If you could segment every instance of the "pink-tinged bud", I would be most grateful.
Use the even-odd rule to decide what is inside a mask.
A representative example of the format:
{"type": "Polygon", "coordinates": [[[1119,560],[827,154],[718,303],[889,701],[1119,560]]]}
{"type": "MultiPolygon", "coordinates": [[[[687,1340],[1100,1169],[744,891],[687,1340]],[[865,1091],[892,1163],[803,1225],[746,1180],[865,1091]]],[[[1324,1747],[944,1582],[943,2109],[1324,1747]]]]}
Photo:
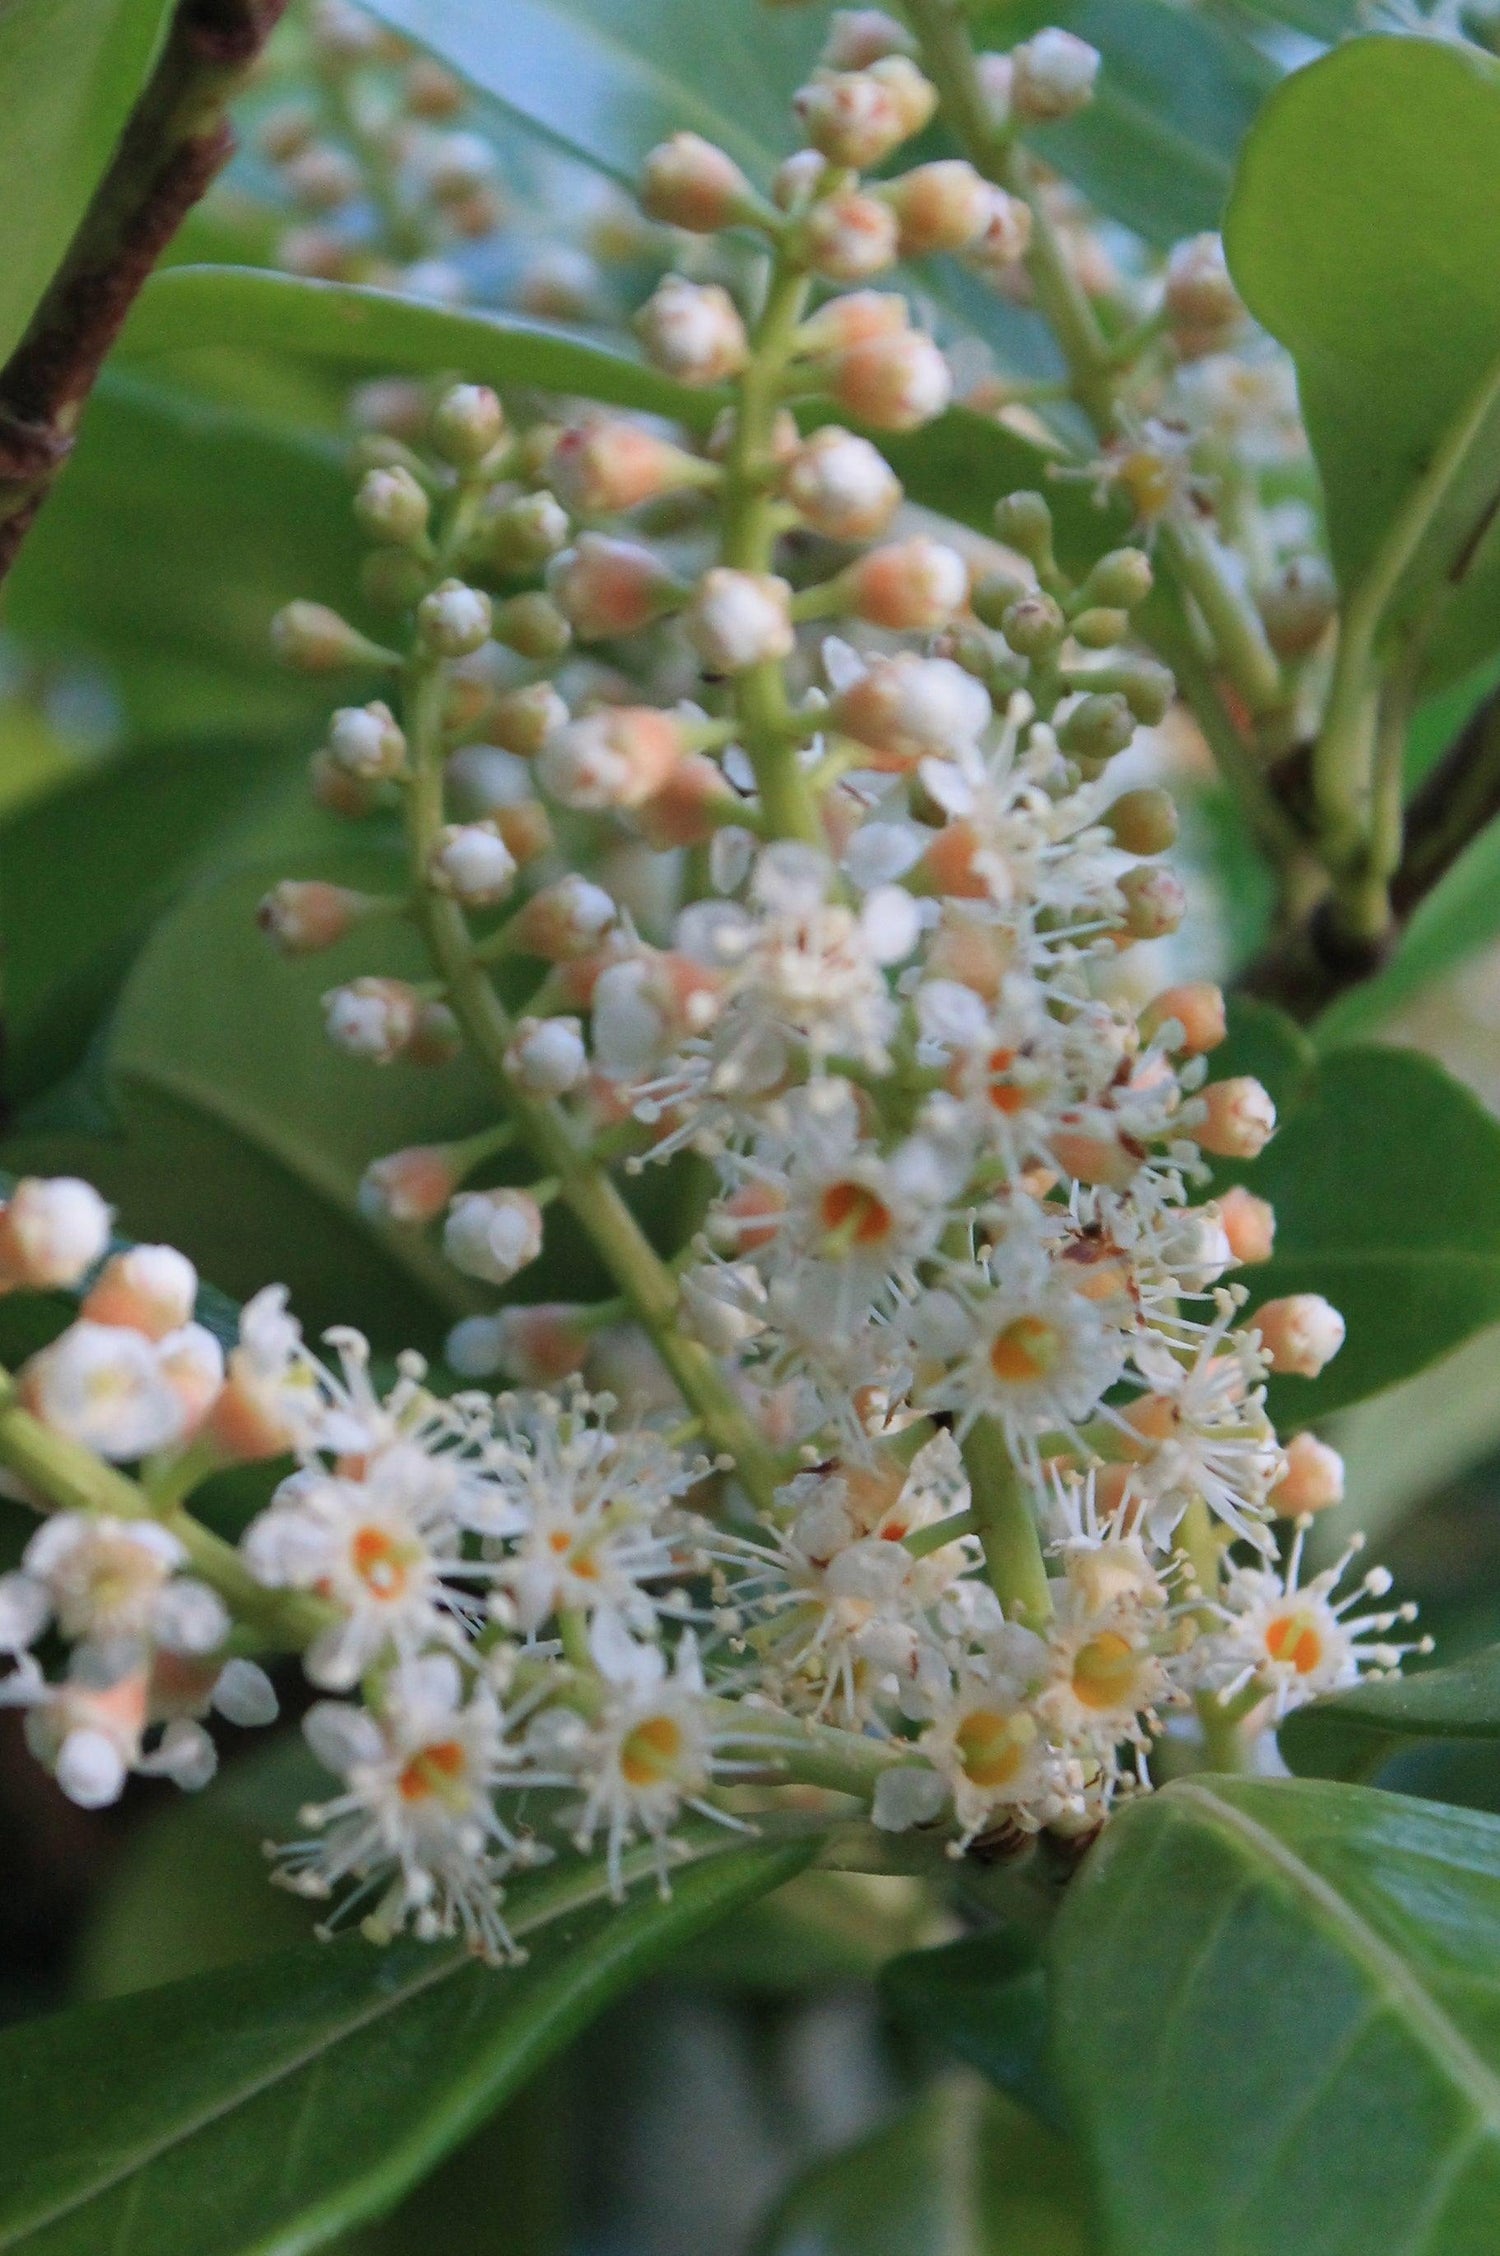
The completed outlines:
{"type": "Polygon", "coordinates": [[[664,787],[676,764],[690,747],[679,717],[652,707],[609,707],[575,720],[550,737],[537,761],[537,774],[543,786],[558,803],[583,813],[638,806],[664,787]]]}
{"type": "Polygon", "coordinates": [[[929,755],[950,756],[973,748],[992,716],[991,702],[983,685],[948,658],[923,658],[908,650],[873,659],[862,673],[833,699],[829,709],[830,724],[900,766],[912,765],[929,755]]]}
{"type": "Polygon", "coordinates": [[[737,1188],[715,1209],[714,1222],[724,1228],[733,1251],[742,1257],[774,1244],[787,1209],[787,1195],[779,1185],[752,1181],[737,1188]]]}
{"type": "Polygon", "coordinates": [[[1182,1029],[1181,1038],[1173,1047],[1189,1055],[1205,1054],[1223,1042],[1227,1033],[1224,995],[1219,987],[1209,982],[1192,982],[1164,990],[1149,1004],[1140,1021],[1143,1034],[1150,1040],[1167,1022],[1174,1022],[1182,1029]]]}
{"type": "Polygon", "coordinates": [[[420,999],[416,990],[407,983],[389,978],[365,977],[327,992],[321,1000],[327,1037],[348,1054],[379,1064],[389,1064],[409,1045],[415,1032],[420,999]]]}
{"type": "Polygon", "coordinates": [[[795,640],[790,614],[791,589],[787,582],[771,575],[714,566],[700,580],[682,618],[687,636],[708,673],[729,674],[791,655],[795,640]]]}
{"type": "Polygon", "coordinates": [[[909,325],[906,299],[892,292],[858,291],[831,299],[804,323],[798,333],[799,351],[817,358],[847,352],[860,345],[905,333],[909,325]]]}
{"type": "Polygon", "coordinates": [[[504,1285],[540,1255],[543,1241],[543,1214],[535,1199],[525,1190],[494,1189],[460,1194],[453,1200],[443,1232],[443,1249],[450,1262],[463,1273],[494,1285],[504,1285]]]}
{"type": "Polygon", "coordinates": [[[703,461],[642,427],[622,420],[596,418],[565,430],[552,451],[548,473],[555,490],[572,511],[589,515],[624,511],[684,487],[700,485],[714,474],[703,461]]]}
{"type": "Polygon", "coordinates": [[[403,466],[370,468],[365,474],[354,499],[354,513],[360,528],[374,538],[404,546],[421,542],[426,534],[430,508],[428,496],[411,472],[403,466]]]}
{"type": "Polygon", "coordinates": [[[1303,1292],[1270,1301],[1254,1312],[1249,1322],[1259,1334],[1264,1355],[1274,1373],[1315,1378],[1338,1353],[1344,1341],[1346,1328],[1342,1315],[1321,1295],[1303,1292]]]}
{"type": "Polygon", "coordinates": [[[505,432],[505,413],[497,394],[487,386],[461,383],[446,391],[433,409],[429,427],[432,443],[442,456],[461,470],[474,467],[492,451],[505,432]]]}
{"type": "Polygon", "coordinates": [[[270,633],[274,653],[283,664],[296,671],[315,675],[365,663],[385,667],[399,663],[396,655],[367,640],[328,606],[299,599],[283,607],[271,620],[270,633]]]}
{"type": "Polygon", "coordinates": [[[1292,1519],[1329,1508],[1343,1500],[1345,1489],[1345,1465],[1339,1452],[1306,1431],[1295,1436],[1285,1447],[1285,1471],[1271,1491],[1269,1500],[1273,1511],[1280,1517],[1292,1519]]]}
{"type": "Polygon", "coordinates": [[[834,166],[863,170],[877,165],[908,137],[901,102],[870,71],[852,72],[822,72],[793,96],[792,109],[808,142],[834,166]]]}
{"type": "Polygon", "coordinates": [[[162,1245],[139,1245],[111,1258],[81,1304],[81,1316],[95,1324],[130,1328],[156,1341],[188,1324],[192,1320],[199,1283],[194,1265],[176,1249],[162,1245]]]}
{"type": "Polygon", "coordinates": [[[565,724],[568,717],[566,705],[552,683],[542,681],[505,694],[495,701],[486,725],[489,737],[494,744],[525,759],[532,758],[555,729],[565,724]]]}
{"type": "Polygon", "coordinates": [[[673,575],[651,550],[639,544],[585,532],[574,546],[553,559],[546,572],[548,591],[581,642],[610,639],[634,633],[679,603],[683,591],[673,575]]]}
{"type": "Polygon", "coordinates": [[[571,873],[534,895],[520,910],[508,928],[517,950],[555,964],[590,953],[613,927],[619,911],[609,893],[577,873],[571,873]]]}
{"type": "Polygon", "coordinates": [[[920,332],[908,331],[871,340],[834,355],[826,366],[827,391],[840,408],[876,429],[899,431],[915,429],[945,411],[952,397],[952,376],[944,356],[932,340],[920,332]]]}
{"type": "Polygon", "coordinates": [[[417,1012],[415,1027],[403,1053],[405,1062],[425,1068],[438,1068],[451,1063],[463,1049],[463,1038],[455,1015],[446,1003],[436,1000],[421,1002],[417,1012]]]}
{"type": "Polygon", "coordinates": [[[1120,1141],[1118,1137],[1062,1126],[1050,1138],[1051,1153],[1063,1173],[1084,1184],[1122,1190],[1132,1182],[1141,1164],[1141,1155],[1120,1141]]]}
{"type": "Polygon", "coordinates": [[[682,131],[650,150],[643,163],[639,200],[643,211],[652,220],[693,233],[712,233],[753,216],[758,203],[747,177],[724,151],[695,133],[682,131]]]}
{"type": "Polygon", "coordinates": [[[330,726],[328,750],[331,761],[348,774],[369,782],[396,777],[405,770],[407,747],[405,737],[386,703],[376,701],[361,707],[341,708],[335,712],[330,726]]]}
{"type": "Polygon", "coordinates": [[[75,1286],[105,1251],[109,1240],[111,1211],[90,1184],[72,1177],[40,1178],[23,1178],[0,1212],[0,1290],[66,1288],[75,1286]]]}
{"type": "Polygon", "coordinates": [[[968,246],[970,258],[990,274],[1003,275],[1024,258],[1030,246],[1034,222],[1031,209],[1024,199],[992,187],[987,213],[981,230],[968,246]]]}
{"type": "Polygon", "coordinates": [[[1255,598],[1270,643],[1278,656],[1289,660],[1305,656],[1319,644],[1337,610],[1337,588],[1327,564],[1314,554],[1291,558],[1255,598]]]}
{"type": "Polygon", "coordinates": [[[898,252],[898,224],[892,209],[878,197],[850,187],[816,202],[802,223],[802,250],[807,263],[820,277],[837,282],[853,282],[866,279],[894,265],[898,252]]]}
{"type": "Polygon", "coordinates": [[[418,633],[425,651],[444,658],[459,658],[480,649],[490,636],[493,609],[488,594],[451,577],[425,597],[417,608],[418,633]]]}
{"type": "Polygon", "coordinates": [[[854,614],[869,623],[897,632],[932,632],[947,624],[966,601],[969,577],[963,558],[956,550],[923,536],[871,550],[848,569],[840,581],[854,614]]]}
{"type": "Polygon", "coordinates": [[[572,1016],[546,1019],[524,1018],[518,1023],[505,1055],[505,1068],[517,1085],[529,1095],[544,1098],[556,1098],[576,1088],[588,1073],[588,1058],[580,1021],[572,1016]]]}
{"type": "Polygon", "coordinates": [[[648,844],[658,851],[708,844],[723,817],[742,807],[714,761],[700,754],[689,754],[677,763],[664,786],[634,810],[634,825],[648,844]]]}
{"type": "Polygon", "coordinates": [[[686,1037],[704,1032],[718,1014],[721,982],[713,971],[681,954],[643,950],[603,968],[595,984],[592,998],[594,1051],[603,1071],[621,1079],[635,1078],[654,1064],[686,1037]]]}
{"type": "Polygon", "coordinates": [[[968,162],[952,159],[920,165],[884,187],[883,193],[896,214],[899,230],[899,253],[904,258],[941,251],[958,251],[976,242],[991,221],[996,192],[968,162]]]}
{"type": "Polygon", "coordinates": [[[516,864],[521,867],[550,851],[556,841],[550,817],[541,800],[533,798],[497,807],[490,818],[516,864]]]}
{"type": "Polygon", "coordinates": [[[862,71],[889,55],[913,55],[916,46],[909,31],[892,16],[875,9],[835,10],[819,61],[834,71],[862,71]]]}
{"type": "Polygon", "coordinates": [[[1230,277],[1220,236],[1207,232],[1178,243],[1169,256],[1164,289],[1164,304],[1175,343],[1186,357],[1196,357],[1221,347],[1242,321],[1245,309],[1230,277]]]}
{"type": "Polygon", "coordinates": [[[1217,1157],[1252,1160],[1264,1150],[1276,1127],[1276,1109],[1270,1096],[1258,1080],[1246,1075],[1211,1083],[1201,1092],[1200,1102],[1204,1117],[1193,1132],[1201,1148],[1217,1157]]]}
{"type": "Polygon", "coordinates": [[[881,58],[869,66],[865,74],[877,81],[898,107],[904,127],[904,138],[909,138],[922,130],[936,115],[939,100],[936,89],[906,53],[895,53],[881,58]]]}
{"type": "Polygon", "coordinates": [[[831,168],[819,151],[803,148],[782,161],[773,176],[771,187],[773,202],[784,212],[802,212],[813,201],[831,168]]]}
{"type": "Polygon", "coordinates": [[[345,819],[358,820],[370,815],[381,802],[380,784],[352,774],[338,763],[328,747],[322,747],[313,757],[309,765],[309,785],[315,803],[330,813],[345,819]]]}
{"type": "Polygon", "coordinates": [[[1221,1223],[1236,1262],[1243,1265],[1258,1264],[1271,1258],[1274,1246],[1276,1219],[1272,1204],[1240,1186],[1233,1186],[1217,1200],[1221,1223]]]}
{"type": "Polygon", "coordinates": [[[492,1315],[465,1319],[450,1332],[444,1353],[452,1369],[462,1377],[476,1379],[502,1374],[523,1387],[553,1386],[583,1369],[594,1334],[578,1320],[584,1312],[575,1304],[543,1303],[503,1309],[492,1315]]]}
{"type": "Polygon", "coordinates": [[[1046,28],[1011,52],[1010,107],[1012,117],[1025,124],[1046,123],[1074,115],[1092,100],[1101,58],[1097,50],[1072,34],[1057,28],[1046,28]]]}
{"type": "Polygon", "coordinates": [[[457,1148],[445,1145],[411,1146],[372,1162],[366,1169],[358,1190],[359,1209],[369,1220],[418,1227],[438,1219],[456,1193],[460,1176],[457,1148]]]}
{"type": "Polygon", "coordinates": [[[318,952],[335,944],[350,931],[368,905],[367,896],[321,881],[285,881],[279,883],[261,899],[256,912],[257,925],[283,954],[296,955],[318,952]]]}
{"type": "Polygon", "coordinates": [[[508,897],[516,876],[516,863],[493,820],[443,826],[434,842],[427,864],[427,879],[434,889],[453,898],[471,910],[493,907],[508,897]]]}
{"type": "Polygon", "coordinates": [[[221,1392],[225,1381],[225,1360],[222,1346],[212,1333],[196,1322],[187,1322],[160,1339],[157,1358],[159,1374],[176,1401],[184,1440],[199,1432],[221,1392]]]}
{"type": "Polygon", "coordinates": [[[878,450],[869,441],[832,424],[814,432],[792,457],[782,476],[781,492],[814,531],[837,542],[876,539],[889,523],[903,497],[902,487],[878,450]]]}
{"type": "Polygon", "coordinates": [[[1133,940],[1148,940],[1164,937],[1178,929],[1186,911],[1186,893],[1182,882],[1171,869],[1139,864],[1124,873],[1119,880],[1119,888],[1126,905],[1125,933],[1133,940]]]}
{"type": "Polygon", "coordinates": [[[726,381],[745,367],[749,350],[746,328],[728,292],[717,284],[697,285],[677,275],[666,275],[636,317],[634,325],[650,362],[664,373],[688,386],[712,386],[726,381]]]}

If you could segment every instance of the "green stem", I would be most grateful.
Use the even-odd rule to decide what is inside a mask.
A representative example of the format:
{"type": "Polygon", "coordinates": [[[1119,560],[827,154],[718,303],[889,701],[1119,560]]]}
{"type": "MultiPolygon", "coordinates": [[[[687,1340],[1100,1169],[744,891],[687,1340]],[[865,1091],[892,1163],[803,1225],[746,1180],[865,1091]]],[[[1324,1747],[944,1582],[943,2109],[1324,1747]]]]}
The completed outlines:
{"type": "Polygon", "coordinates": [[[1052,1601],[1039,1534],[1027,1493],[998,1421],[986,1416],[977,1419],[962,1443],[962,1453],[972,1492],[972,1515],[983,1545],[988,1579],[1007,1617],[1037,1630],[1052,1616],[1052,1601]]]}

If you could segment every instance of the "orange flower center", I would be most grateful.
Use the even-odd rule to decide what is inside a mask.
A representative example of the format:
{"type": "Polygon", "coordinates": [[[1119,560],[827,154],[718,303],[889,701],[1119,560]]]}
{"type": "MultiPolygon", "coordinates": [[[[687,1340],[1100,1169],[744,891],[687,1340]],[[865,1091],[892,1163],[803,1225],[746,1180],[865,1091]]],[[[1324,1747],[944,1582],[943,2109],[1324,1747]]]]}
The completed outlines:
{"type": "Polygon", "coordinates": [[[1014,1065],[1017,1054],[1013,1049],[998,1048],[992,1052],[988,1061],[988,1071],[990,1076],[989,1099],[992,1106],[1003,1115],[1012,1116],[1026,1107],[1026,1092],[1004,1078],[1014,1065]]]}
{"type": "Polygon", "coordinates": [[[998,1334],[990,1348],[990,1364],[997,1378],[1008,1384],[1022,1384],[1045,1377],[1055,1366],[1062,1348],[1062,1337],[1056,1326],[1046,1319],[1036,1316],[1023,1316],[1015,1319],[998,1334]]]}
{"type": "Polygon", "coordinates": [[[848,1180],[834,1183],[823,1192],[819,1207],[820,1218],[834,1250],[880,1245],[891,1235],[895,1221],[888,1206],[866,1185],[848,1180]]]}
{"type": "Polygon", "coordinates": [[[412,1757],[401,1772],[398,1784],[402,1799],[414,1803],[437,1795],[451,1804],[463,1800],[462,1790],[467,1768],[465,1752],[458,1740],[432,1743],[412,1757]]]}
{"type": "Polygon", "coordinates": [[[1265,1636],[1266,1648],[1272,1659],[1289,1664],[1303,1675],[1316,1671],[1324,1656],[1324,1640],[1314,1617],[1306,1610],[1275,1617],[1267,1626],[1265,1636]]]}
{"type": "Polygon", "coordinates": [[[644,1719],[633,1727],[621,1744],[619,1760],[621,1774],[630,1787],[644,1789],[670,1780],[681,1761],[684,1749],[683,1733],[677,1721],[668,1715],[657,1715],[644,1719]]]}
{"type": "Polygon", "coordinates": [[[414,1556],[412,1547],[400,1543],[388,1530],[368,1525],[357,1530],[351,1548],[351,1558],[355,1571],[375,1599],[394,1600],[403,1595],[407,1587],[414,1556]]]}
{"type": "Polygon", "coordinates": [[[1143,1657],[1120,1633],[1106,1630],[1080,1647],[1073,1665],[1072,1690],[1083,1706],[1096,1711],[1134,1707],[1143,1657]]]}

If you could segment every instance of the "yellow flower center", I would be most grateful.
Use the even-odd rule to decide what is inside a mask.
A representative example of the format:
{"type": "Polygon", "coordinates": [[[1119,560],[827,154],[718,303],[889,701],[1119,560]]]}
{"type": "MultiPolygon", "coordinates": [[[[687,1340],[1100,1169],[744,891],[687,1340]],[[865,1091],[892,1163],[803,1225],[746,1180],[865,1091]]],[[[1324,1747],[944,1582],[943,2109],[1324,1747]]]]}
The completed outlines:
{"type": "Polygon", "coordinates": [[[1012,1783],[1020,1771],[1037,1730],[1031,1717],[1022,1713],[975,1708],[958,1724],[953,1738],[964,1775],[980,1789],[997,1789],[1012,1783]]]}
{"type": "Polygon", "coordinates": [[[1028,1315],[1016,1318],[997,1335],[990,1349],[990,1363],[996,1377],[1006,1384],[1023,1384],[1043,1378],[1055,1367],[1062,1350],[1062,1336],[1056,1325],[1039,1316],[1028,1315]]]}
{"type": "Polygon", "coordinates": [[[678,1722],[669,1715],[657,1715],[643,1719],[632,1728],[621,1744],[619,1762],[622,1777],[631,1788],[644,1789],[667,1782],[676,1774],[684,1752],[684,1735],[678,1722]]]}
{"type": "Polygon", "coordinates": [[[1072,1689],[1082,1705],[1093,1710],[1132,1709],[1137,1705],[1137,1688],[1146,1656],[1117,1631],[1104,1631],[1080,1647],[1073,1664],[1072,1689]]]}

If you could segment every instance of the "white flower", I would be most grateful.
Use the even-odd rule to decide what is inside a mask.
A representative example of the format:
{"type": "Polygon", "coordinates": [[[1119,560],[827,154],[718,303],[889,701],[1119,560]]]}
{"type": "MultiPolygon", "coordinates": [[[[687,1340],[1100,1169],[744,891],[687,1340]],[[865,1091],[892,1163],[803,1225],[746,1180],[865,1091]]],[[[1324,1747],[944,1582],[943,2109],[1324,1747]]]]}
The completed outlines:
{"type": "Polygon", "coordinates": [[[452,1201],[443,1232],[444,1251],[454,1266],[466,1274],[502,1286],[538,1257],[543,1243],[543,1217],[535,1199],[522,1190],[498,1189],[460,1194],[452,1201]]]}
{"type": "Polygon", "coordinates": [[[1270,1697],[1276,1720],[1308,1701],[1355,1684],[1364,1674],[1397,1671],[1405,1652],[1431,1650],[1431,1640],[1392,1645],[1387,1632],[1415,1618],[1414,1604],[1352,1613],[1361,1600],[1385,1598],[1392,1586],[1389,1571],[1375,1567],[1341,1597],[1334,1596],[1350,1563],[1363,1547],[1364,1536],[1355,1537],[1338,1561],[1303,1584],[1300,1579],[1308,1517],[1298,1522],[1284,1572],[1269,1566],[1230,1565],[1220,1603],[1213,1608],[1224,1624],[1191,1657],[1199,1680],[1214,1685],[1225,1703],[1252,1684],[1270,1697]]]}
{"type": "Polygon", "coordinates": [[[79,1320],[24,1366],[19,1384],[28,1407],[45,1425],[111,1461],[135,1461],[180,1439],[185,1425],[182,1405],[163,1374],[155,1344],[138,1332],[79,1320]]]}
{"type": "Polygon", "coordinates": [[[90,1185],[72,1177],[22,1179],[0,1211],[0,1289],[68,1287],[75,1284],[107,1248],[111,1211],[90,1185]]]}

